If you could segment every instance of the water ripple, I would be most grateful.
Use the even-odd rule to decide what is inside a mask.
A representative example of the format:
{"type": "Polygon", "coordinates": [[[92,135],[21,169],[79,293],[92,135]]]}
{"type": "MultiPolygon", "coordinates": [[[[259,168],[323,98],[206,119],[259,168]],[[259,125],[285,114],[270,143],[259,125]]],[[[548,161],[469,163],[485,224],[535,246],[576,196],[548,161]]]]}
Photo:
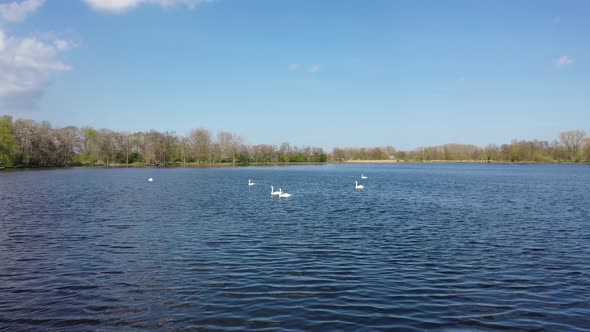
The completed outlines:
{"type": "Polygon", "coordinates": [[[329,166],[313,167],[213,169],[82,169],[0,173],[0,330],[15,331],[53,330],[182,331],[371,331],[476,330],[531,331],[548,330],[585,331],[590,325],[590,202],[587,198],[590,176],[587,166],[557,165],[423,165],[329,166]],[[269,196],[270,184],[294,194],[287,200],[269,196]],[[355,191],[352,185],[360,173],[370,174],[363,191],[355,191]],[[257,187],[248,188],[247,178],[256,179],[257,187]],[[150,176],[158,180],[151,183],[144,180],[150,176]]]}

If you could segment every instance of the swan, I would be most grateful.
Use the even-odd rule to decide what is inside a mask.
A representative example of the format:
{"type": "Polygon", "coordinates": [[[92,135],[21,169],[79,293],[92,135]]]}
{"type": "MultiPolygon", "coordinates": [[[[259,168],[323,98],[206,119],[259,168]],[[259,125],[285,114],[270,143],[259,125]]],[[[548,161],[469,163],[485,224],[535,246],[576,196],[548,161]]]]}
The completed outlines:
{"type": "Polygon", "coordinates": [[[271,188],[271,195],[276,196],[274,195],[279,195],[282,193],[282,189],[281,191],[280,187],[278,191],[274,191],[274,187],[272,185],[271,188]]]}
{"type": "Polygon", "coordinates": [[[357,180],[356,182],[355,180],[355,189],[364,189],[364,186],[363,185],[359,185],[357,180]]]}
{"type": "Polygon", "coordinates": [[[248,185],[251,186],[255,185],[255,183],[253,182],[251,182],[250,178],[248,181],[248,185]]]}
{"type": "Polygon", "coordinates": [[[364,176],[362,173],[361,175],[361,179],[367,179],[367,176],[364,176]]]}
{"type": "Polygon", "coordinates": [[[153,178],[150,177],[148,180],[149,182],[153,182],[153,178]]]}
{"type": "Polygon", "coordinates": [[[280,197],[278,198],[286,198],[291,197],[291,194],[287,193],[283,193],[281,188],[279,188],[279,192],[280,192],[278,196],[280,197]]]}

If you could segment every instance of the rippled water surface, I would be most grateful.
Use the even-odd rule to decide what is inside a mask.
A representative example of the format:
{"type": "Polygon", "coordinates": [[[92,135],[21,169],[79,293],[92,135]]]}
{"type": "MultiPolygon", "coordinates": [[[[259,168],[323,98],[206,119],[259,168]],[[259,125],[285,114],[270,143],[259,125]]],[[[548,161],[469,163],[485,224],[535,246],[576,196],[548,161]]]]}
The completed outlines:
{"type": "Polygon", "coordinates": [[[0,172],[0,330],[18,331],[87,330],[229,330],[304,331],[445,330],[590,330],[590,167],[581,165],[405,165],[341,165],[215,169],[82,169],[0,172]],[[270,196],[270,184],[294,195],[287,199],[270,196]],[[362,172],[368,177],[363,191],[353,189],[362,172]],[[257,184],[248,188],[248,178],[257,184]]]}

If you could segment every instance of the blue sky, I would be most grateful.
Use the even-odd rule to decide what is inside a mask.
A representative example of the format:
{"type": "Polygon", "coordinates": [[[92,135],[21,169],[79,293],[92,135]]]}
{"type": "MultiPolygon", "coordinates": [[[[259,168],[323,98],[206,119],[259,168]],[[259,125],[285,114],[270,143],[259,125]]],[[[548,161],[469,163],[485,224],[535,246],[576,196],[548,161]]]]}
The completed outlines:
{"type": "Polygon", "coordinates": [[[289,142],[296,145],[314,145],[330,149],[335,146],[393,146],[404,149],[448,143],[501,144],[514,139],[555,139],[562,130],[581,129],[590,134],[590,1],[476,1],[360,0],[356,1],[276,0],[70,0],[0,0],[0,112],[20,117],[51,121],[55,126],[77,125],[131,131],[157,129],[186,134],[191,128],[206,127],[212,130],[228,130],[242,135],[249,144],[289,142]]]}

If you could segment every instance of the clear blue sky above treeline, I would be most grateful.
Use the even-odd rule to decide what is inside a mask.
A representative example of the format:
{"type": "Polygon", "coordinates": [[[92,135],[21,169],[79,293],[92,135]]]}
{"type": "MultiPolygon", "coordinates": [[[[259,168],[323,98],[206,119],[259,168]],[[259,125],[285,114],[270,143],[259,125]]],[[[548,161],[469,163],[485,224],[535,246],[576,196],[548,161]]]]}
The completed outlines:
{"type": "Polygon", "coordinates": [[[173,130],[182,135],[197,127],[236,132],[252,144],[289,142],[296,145],[312,145],[326,148],[392,145],[400,149],[448,143],[501,144],[514,139],[556,139],[560,131],[575,129],[590,130],[590,1],[486,1],[352,0],[348,1],[284,0],[75,0],[0,0],[0,113],[52,122],[56,126],[76,125],[117,130],[173,130]]]}

